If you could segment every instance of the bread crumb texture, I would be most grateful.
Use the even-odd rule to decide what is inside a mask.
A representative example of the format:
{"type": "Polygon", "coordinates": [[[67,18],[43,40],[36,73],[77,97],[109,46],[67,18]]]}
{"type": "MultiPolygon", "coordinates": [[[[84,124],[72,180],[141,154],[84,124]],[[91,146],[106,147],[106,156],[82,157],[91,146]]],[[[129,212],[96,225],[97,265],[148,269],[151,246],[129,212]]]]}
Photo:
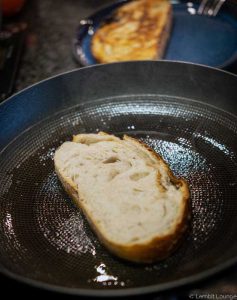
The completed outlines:
{"type": "MultiPolygon", "coordinates": [[[[121,139],[112,135],[100,134],[80,134],[74,137],[72,142],[65,142],[57,150],[54,158],[56,170],[62,182],[77,204],[83,211],[101,240],[107,245],[112,245],[112,251],[117,252],[116,247],[125,247],[127,250],[135,245],[148,245],[157,240],[156,248],[158,249],[161,241],[167,241],[167,254],[177,242],[186,226],[189,193],[187,184],[184,180],[175,178],[166,163],[155,153],[145,145],[133,138],[126,136],[121,139]]],[[[134,260],[144,260],[136,259],[136,254],[134,260]]]]}

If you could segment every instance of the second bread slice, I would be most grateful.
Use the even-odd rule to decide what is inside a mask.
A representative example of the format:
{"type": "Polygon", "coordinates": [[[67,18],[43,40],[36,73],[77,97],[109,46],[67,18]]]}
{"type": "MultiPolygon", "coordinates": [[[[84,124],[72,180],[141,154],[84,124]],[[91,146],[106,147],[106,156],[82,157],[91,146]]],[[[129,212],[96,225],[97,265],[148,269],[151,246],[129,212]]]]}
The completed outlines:
{"type": "Polygon", "coordinates": [[[169,0],[139,0],[135,1],[129,1],[114,11],[110,19],[98,28],[92,38],[91,48],[93,55],[99,63],[134,60],[153,60],[160,59],[163,57],[170,34],[172,22],[172,6],[169,0]]]}

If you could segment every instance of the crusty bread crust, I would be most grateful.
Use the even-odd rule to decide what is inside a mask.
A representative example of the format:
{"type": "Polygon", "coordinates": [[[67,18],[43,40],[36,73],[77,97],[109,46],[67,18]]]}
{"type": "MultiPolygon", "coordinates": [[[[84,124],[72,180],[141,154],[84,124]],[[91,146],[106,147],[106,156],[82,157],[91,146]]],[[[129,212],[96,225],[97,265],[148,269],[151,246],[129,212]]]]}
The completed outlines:
{"type": "Polygon", "coordinates": [[[139,60],[146,60],[161,59],[164,55],[171,31],[172,23],[172,6],[168,0],[139,0],[126,3],[117,9],[112,16],[110,21],[104,24],[102,24],[92,37],[91,47],[92,53],[98,62],[105,63],[120,61],[139,60]]]}
{"type": "MultiPolygon", "coordinates": [[[[177,247],[183,235],[187,228],[190,215],[189,202],[190,195],[188,185],[185,180],[175,177],[169,167],[161,157],[145,144],[135,139],[125,135],[124,140],[132,141],[137,146],[147,152],[161,164],[164,166],[171,181],[177,188],[181,189],[183,196],[181,213],[175,225],[165,234],[161,237],[159,236],[145,243],[134,243],[126,245],[120,245],[119,243],[115,243],[109,240],[103,235],[99,229],[99,227],[85,208],[83,201],[79,201],[84,197],[80,192],[80,191],[71,179],[67,177],[65,177],[55,163],[55,170],[65,190],[79,208],[81,208],[89,223],[101,242],[103,244],[115,255],[126,260],[139,263],[150,263],[164,259],[172,253],[177,247]]],[[[105,133],[100,132],[99,135],[105,135],[105,133]]],[[[74,141],[78,139],[75,136],[74,141]]]]}
{"type": "Polygon", "coordinates": [[[173,14],[171,4],[170,6],[167,13],[166,23],[164,25],[163,30],[162,30],[159,38],[158,41],[156,49],[157,51],[156,57],[152,58],[153,59],[160,59],[164,58],[166,50],[169,40],[171,33],[173,22],[173,14]]]}

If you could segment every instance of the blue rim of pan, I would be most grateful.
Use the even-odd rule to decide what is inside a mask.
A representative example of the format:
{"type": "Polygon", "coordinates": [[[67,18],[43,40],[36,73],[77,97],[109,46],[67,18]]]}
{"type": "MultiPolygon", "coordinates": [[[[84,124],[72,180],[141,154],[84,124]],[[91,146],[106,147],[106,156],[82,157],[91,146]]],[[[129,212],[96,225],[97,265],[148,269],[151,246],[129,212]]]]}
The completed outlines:
{"type": "MultiPolygon", "coordinates": [[[[188,22],[192,22],[192,20],[196,20],[196,26],[193,22],[194,30],[200,23],[201,20],[206,22],[201,22],[202,30],[205,30],[209,24],[215,24],[212,27],[212,31],[208,37],[201,36],[201,32],[195,41],[191,36],[193,43],[192,48],[189,55],[184,46],[186,42],[185,37],[178,48],[179,53],[177,57],[174,48],[177,41],[180,37],[175,34],[175,36],[168,45],[164,60],[168,60],[181,61],[202,64],[213,67],[222,68],[227,68],[237,61],[237,3],[231,0],[223,6],[217,17],[212,18],[204,16],[200,16],[194,13],[197,9],[198,5],[198,1],[189,2],[181,0],[176,1],[172,1],[174,11],[174,15],[178,20],[176,27],[185,26],[183,19],[184,15],[188,22]],[[212,50],[209,46],[209,57],[206,61],[195,57],[192,55],[202,55],[202,43],[200,46],[199,51],[193,54],[192,50],[195,50],[199,43],[198,39],[202,42],[206,43],[210,46],[211,42],[209,38],[210,36],[214,38],[214,43],[220,46],[219,53],[214,46],[217,56],[212,55],[212,50]],[[182,54],[181,52],[183,48],[186,53],[182,54]],[[226,46],[229,53],[225,52],[226,46]],[[212,62],[216,60],[217,64],[212,62]],[[222,30],[227,30],[226,32],[222,30]]],[[[117,8],[132,0],[118,0],[118,1],[99,10],[90,16],[80,21],[73,43],[73,56],[80,65],[85,66],[98,63],[91,52],[90,45],[92,37],[95,32],[101,23],[117,8]]],[[[190,29],[188,35],[192,35],[190,29]]],[[[178,28],[175,32],[177,33],[178,28]]]]}

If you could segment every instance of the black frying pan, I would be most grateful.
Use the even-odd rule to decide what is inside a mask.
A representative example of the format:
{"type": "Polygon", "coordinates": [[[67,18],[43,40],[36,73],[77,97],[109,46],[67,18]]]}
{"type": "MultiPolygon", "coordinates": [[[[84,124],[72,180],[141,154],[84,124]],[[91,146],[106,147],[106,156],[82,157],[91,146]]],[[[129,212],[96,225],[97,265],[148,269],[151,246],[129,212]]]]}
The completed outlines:
{"type": "Polygon", "coordinates": [[[15,95],[0,105],[0,269],[4,274],[39,287],[74,294],[98,296],[117,296],[142,294],[170,289],[205,278],[237,262],[236,222],[237,168],[237,107],[236,103],[237,87],[237,77],[223,71],[191,64],[161,61],[163,62],[130,62],[89,67],[63,74],[37,84],[15,95]],[[74,206],[63,190],[54,172],[52,158],[56,147],[66,140],[70,140],[72,135],[81,132],[96,132],[101,130],[119,135],[127,133],[144,141],[161,154],[170,165],[176,175],[184,177],[190,184],[192,218],[189,229],[180,248],[166,260],[152,265],[137,265],[125,262],[113,256],[99,243],[78,209],[74,206]]]}

